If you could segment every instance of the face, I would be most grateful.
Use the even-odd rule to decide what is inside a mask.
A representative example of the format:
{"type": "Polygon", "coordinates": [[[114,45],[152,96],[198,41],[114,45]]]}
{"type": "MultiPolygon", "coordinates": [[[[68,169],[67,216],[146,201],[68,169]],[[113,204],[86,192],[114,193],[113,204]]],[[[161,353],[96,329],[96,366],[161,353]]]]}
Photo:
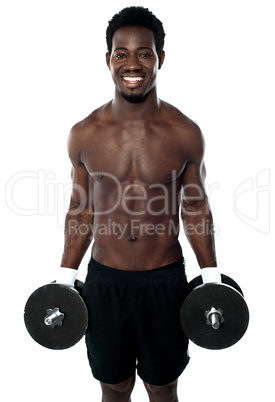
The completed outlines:
{"type": "Polygon", "coordinates": [[[150,30],[144,27],[124,27],[117,30],[114,34],[112,42],[112,50],[111,54],[107,53],[106,58],[107,64],[110,70],[117,90],[120,95],[130,102],[138,102],[146,99],[148,95],[156,86],[157,71],[161,68],[164,60],[164,51],[159,57],[156,51],[154,33],[150,30]]]}

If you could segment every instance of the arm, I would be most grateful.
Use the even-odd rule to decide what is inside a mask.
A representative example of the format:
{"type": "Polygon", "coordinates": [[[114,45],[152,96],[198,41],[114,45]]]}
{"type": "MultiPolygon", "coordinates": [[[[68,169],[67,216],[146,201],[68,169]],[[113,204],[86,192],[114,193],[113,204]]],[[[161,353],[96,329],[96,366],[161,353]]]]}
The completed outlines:
{"type": "Polygon", "coordinates": [[[91,178],[85,166],[80,159],[80,139],[81,135],[78,130],[73,128],[70,134],[68,144],[68,150],[72,165],[72,182],[73,186],[72,191],[69,209],[65,221],[65,245],[61,263],[61,267],[73,268],[77,270],[85,253],[90,245],[92,238],[92,223],[93,219],[90,183],[91,178]]]}
{"type": "Polygon", "coordinates": [[[195,254],[200,267],[216,267],[217,265],[215,250],[214,234],[212,213],[211,212],[204,186],[205,174],[206,176],[204,161],[203,163],[204,147],[203,138],[200,131],[195,133],[194,138],[192,138],[192,153],[183,174],[182,185],[181,215],[186,236],[195,254]]]}

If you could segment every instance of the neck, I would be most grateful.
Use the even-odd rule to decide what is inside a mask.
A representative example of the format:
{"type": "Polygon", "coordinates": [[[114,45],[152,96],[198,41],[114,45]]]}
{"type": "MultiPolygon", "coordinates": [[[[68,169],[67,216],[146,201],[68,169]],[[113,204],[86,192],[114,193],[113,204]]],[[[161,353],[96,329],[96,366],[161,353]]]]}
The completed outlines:
{"type": "Polygon", "coordinates": [[[114,98],[111,106],[113,115],[119,119],[128,120],[126,119],[133,120],[138,120],[142,119],[143,120],[148,118],[152,118],[152,115],[159,112],[161,103],[157,95],[156,89],[154,88],[145,100],[139,103],[131,103],[124,99],[121,95],[116,88],[114,98]]]}

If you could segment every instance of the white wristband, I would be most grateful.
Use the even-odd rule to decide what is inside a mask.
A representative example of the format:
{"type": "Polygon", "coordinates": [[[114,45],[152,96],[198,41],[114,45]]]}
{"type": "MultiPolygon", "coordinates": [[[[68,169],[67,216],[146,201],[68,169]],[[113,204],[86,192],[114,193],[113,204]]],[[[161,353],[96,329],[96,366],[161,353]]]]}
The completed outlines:
{"type": "Polygon", "coordinates": [[[210,283],[222,283],[221,276],[220,272],[218,267],[206,267],[201,269],[201,274],[203,282],[203,284],[210,283]]]}
{"type": "Polygon", "coordinates": [[[74,283],[78,273],[79,272],[75,269],[63,267],[60,267],[58,270],[56,282],[57,283],[65,285],[72,287],[74,287],[74,283]]]}

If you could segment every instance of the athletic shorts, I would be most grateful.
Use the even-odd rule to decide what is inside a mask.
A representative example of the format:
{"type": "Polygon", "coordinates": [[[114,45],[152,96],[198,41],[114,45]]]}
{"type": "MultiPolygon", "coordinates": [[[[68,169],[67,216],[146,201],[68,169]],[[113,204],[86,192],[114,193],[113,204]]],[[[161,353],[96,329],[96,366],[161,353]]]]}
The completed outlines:
{"type": "Polygon", "coordinates": [[[179,377],[189,362],[188,347],[188,340],[181,329],[180,320],[180,312],[181,306],[188,293],[188,288],[183,257],[177,262],[156,269],[144,271],[125,271],[105,266],[97,262],[92,258],[88,267],[88,272],[83,291],[83,296],[89,312],[89,323],[86,335],[86,342],[89,362],[94,377],[103,383],[116,384],[129,379],[136,371],[142,380],[152,385],[162,386],[174,381],[179,377]]]}

